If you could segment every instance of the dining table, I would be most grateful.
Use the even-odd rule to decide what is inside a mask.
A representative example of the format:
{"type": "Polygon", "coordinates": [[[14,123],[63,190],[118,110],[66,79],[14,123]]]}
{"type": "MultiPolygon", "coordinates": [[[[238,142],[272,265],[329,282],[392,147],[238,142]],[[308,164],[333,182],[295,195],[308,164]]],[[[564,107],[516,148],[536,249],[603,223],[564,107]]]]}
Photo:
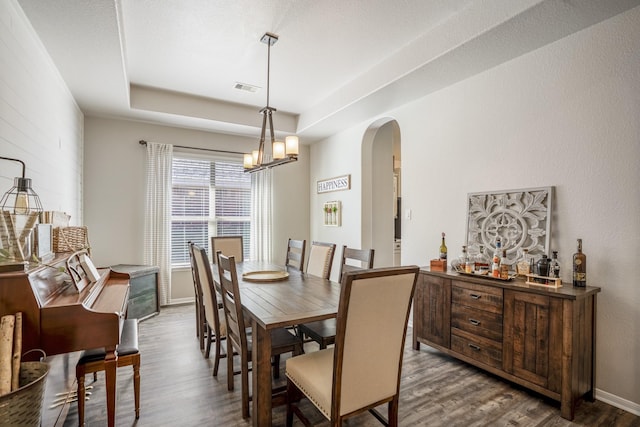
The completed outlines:
{"type": "MultiPolygon", "coordinates": [[[[246,318],[250,319],[253,339],[252,358],[252,425],[263,427],[272,425],[272,401],[273,393],[271,375],[271,329],[289,327],[304,323],[336,317],[339,303],[340,289],[339,283],[301,272],[295,268],[262,262],[247,260],[236,265],[241,302],[246,318]],[[257,274],[264,271],[267,274],[257,274]]],[[[217,266],[212,266],[217,289],[219,285],[217,266]]]]}

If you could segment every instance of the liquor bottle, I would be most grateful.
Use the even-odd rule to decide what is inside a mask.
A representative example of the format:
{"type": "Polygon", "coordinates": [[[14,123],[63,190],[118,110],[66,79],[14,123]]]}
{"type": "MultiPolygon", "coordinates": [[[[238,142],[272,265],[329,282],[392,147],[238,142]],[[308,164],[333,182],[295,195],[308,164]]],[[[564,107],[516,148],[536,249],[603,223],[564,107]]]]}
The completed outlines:
{"type": "Polygon", "coordinates": [[[445,261],[447,260],[447,247],[445,243],[445,234],[446,233],[442,232],[442,239],[441,244],[439,250],[439,259],[445,261]]]}
{"type": "Polygon", "coordinates": [[[467,251],[467,246],[463,244],[462,249],[462,253],[460,257],[460,267],[467,273],[473,273],[471,259],[467,251]]]}
{"type": "Polygon", "coordinates": [[[582,239],[577,239],[577,252],[573,256],[573,286],[578,287],[586,287],[586,255],[582,251],[582,239]]]}
{"type": "Polygon", "coordinates": [[[500,268],[500,278],[505,280],[509,278],[509,266],[506,262],[507,258],[507,251],[503,249],[500,268]]]}
{"type": "Polygon", "coordinates": [[[543,254],[541,259],[537,261],[537,274],[541,276],[548,277],[549,277],[549,260],[547,255],[543,254]]]}
{"type": "Polygon", "coordinates": [[[501,241],[500,237],[496,237],[496,248],[493,255],[491,272],[493,277],[495,277],[499,278],[500,276],[500,265],[501,261],[500,257],[501,251],[501,241]]]}
{"type": "Polygon", "coordinates": [[[479,253],[476,255],[475,260],[475,269],[479,271],[481,271],[488,272],[491,265],[490,259],[488,257],[484,251],[484,246],[480,244],[479,249],[479,253]]]}
{"type": "Polygon", "coordinates": [[[524,275],[531,273],[528,253],[528,249],[526,249],[526,248],[522,250],[522,254],[519,258],[517,264],[516,263],[517,274],[521,276],[526,276],[524,275]]]}
{"type": "Polygon", "coordinates": [[[549,268],[549,277],[558,278],[560,277],[560,265],[558,259],[558,251],[552,251],[552,257],[549,268]]]}

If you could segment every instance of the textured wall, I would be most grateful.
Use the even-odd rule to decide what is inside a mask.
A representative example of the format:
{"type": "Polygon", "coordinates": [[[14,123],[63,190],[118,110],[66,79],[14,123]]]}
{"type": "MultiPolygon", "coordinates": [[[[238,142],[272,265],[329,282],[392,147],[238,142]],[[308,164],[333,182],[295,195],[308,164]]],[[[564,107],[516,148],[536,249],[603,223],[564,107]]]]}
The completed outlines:
{"type": "MultiPolygon", "coordinates": [[[[581,236],[588,259],[588,284],[603,287],[598,299],[597,334],[597,397],[640,414],[640,369],[637,364],[640,354],[640,289],[635,278],[637,255],[640,251],[640,194],[638,190],[640,149],[640,7],[627,12],[463,81],[389,113],[387,117],[397,120],[401,133],[403,183],[402,188],[403,212],[411,208],[412,220],[403,219],[402,264],[428,265],[428,260],[437,256],[440,232],[447,231],[450,254],[457,256],[465,239],[466,195],[471,192],[555,186],[551,247],[559,252],[563,281],[569,281],[576,239],[581,236]]],[[[382,120],[377,117],[344,131],[313,147],[312,175],[331,176],[352,173],[356,183],[359,179],[358,160],[330,160],[355,155],[366,136],[367,125],[382,120]]],[[[358,209],[345,209],[343,220],[346,224],[356,223],[362,216],[358,209]]],[[[355,186],[343,199],[356,201],[360,195],[360,186],[355,186]]],[[[358,238],[352,228],[343,231],[343,239],[358,238]]],[[[316,227],[312,231],[312,237],[328,234],[316,227]]],[[[312,209],[324,198],[312,195],[312,209]]]]}

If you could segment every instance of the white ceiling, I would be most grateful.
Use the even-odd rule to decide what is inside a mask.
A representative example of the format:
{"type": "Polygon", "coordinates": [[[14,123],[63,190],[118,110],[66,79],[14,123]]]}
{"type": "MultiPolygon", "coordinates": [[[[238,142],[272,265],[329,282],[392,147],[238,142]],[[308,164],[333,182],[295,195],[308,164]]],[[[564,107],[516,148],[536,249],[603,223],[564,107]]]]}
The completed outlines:
{"type": "Polygon", "coordinates": [[[70,89],[85,114],[125,118],[228,133],[257,135],[261,117],[258,112],[266,103],[267,45],[259,41],[267,30],[281,37],[271,50],[270,105],[278,109],[273,120],[279,134],[297,132],[306,143],[331,135],[345,126],[372,117],[561,38],[640,4],[638,0],[18,0],[70,89]],[[255,94],[234,89],[237,82],[261,87],[255,94]]]}

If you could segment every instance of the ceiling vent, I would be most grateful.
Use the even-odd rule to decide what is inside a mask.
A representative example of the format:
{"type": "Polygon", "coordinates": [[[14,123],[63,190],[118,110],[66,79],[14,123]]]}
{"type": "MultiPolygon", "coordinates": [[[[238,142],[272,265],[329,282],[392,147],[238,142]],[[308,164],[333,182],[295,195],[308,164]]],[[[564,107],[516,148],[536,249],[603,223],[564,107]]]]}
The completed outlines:
{"type": "Polygon", "coordinates": [[[233,87],[236,89],[253,93],[257,92],[260,88],[260,87],[244,83],[236,82],[235,86],[233,87]]]}

